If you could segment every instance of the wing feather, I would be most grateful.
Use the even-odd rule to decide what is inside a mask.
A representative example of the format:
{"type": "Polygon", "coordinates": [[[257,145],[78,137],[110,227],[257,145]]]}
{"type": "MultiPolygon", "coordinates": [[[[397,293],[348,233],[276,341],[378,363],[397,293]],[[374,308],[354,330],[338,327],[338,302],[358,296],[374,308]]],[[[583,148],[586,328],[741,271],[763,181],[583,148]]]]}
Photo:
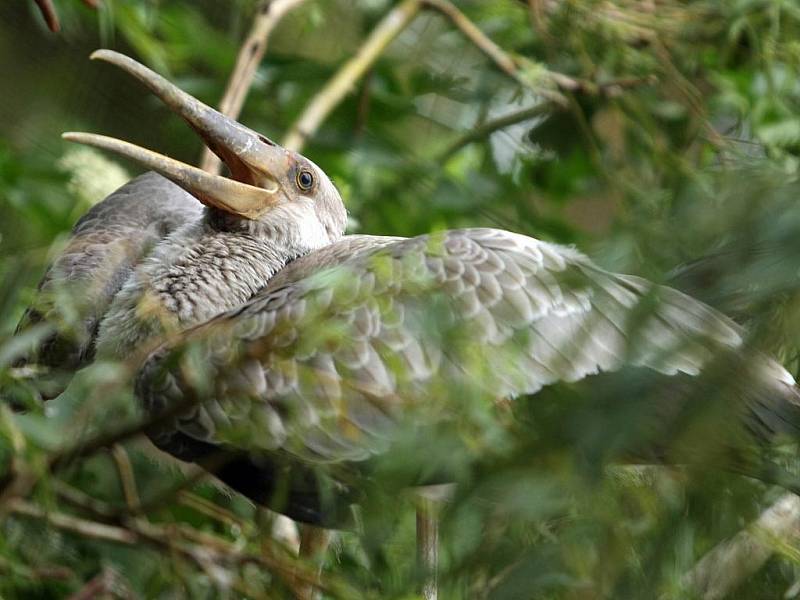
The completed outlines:
{"type": "MultiPolygon", "coordinates": [[[[268,407],[280,422],[271,440],[264,440],[265,431],[254,431],[259,447],[282,449],[306,461],[359,461],[386,447],[395,423],[420,407],[430,405],[440,419],[457,415],[462,391],[480,392],[491,403],[498,397],[532,393],[557,381],[577,381],[596,373],[616,370],[626,364],[648,367],[666,374],[697,374],[717,353],[742,345],[741,329],[718,312],[674,290],[634,277],[607,273],[573,249],[498,230],[472,228],[404,240],[360,237],[340,242],[291,264],[243,308],[222,316],[195,330],[185,341],[199,346],[210,390],[204,397],[214,401],[224,396],[226,383],[238,377],[235,393],[254,406],[268,407]],[[264,377],[241,374],[243,360],[249,373],[258,366],[264,377]]],[[[169,347],[152,356],[138,377],[137,393],[150,411],[172,401],[175,389],[192,387],[184,369],[165,361],[169,347]],[[165,395],[162,379],[171,381],[165,395]]],[[[175,434],[194,436],[213,443],[246,445],[243,437],[229,437],[226,420],[202,403],[189,418],[174,422],[175,434]]],[[[776,364],[768,363],[788,382],[792,378],[776,364]]]]}

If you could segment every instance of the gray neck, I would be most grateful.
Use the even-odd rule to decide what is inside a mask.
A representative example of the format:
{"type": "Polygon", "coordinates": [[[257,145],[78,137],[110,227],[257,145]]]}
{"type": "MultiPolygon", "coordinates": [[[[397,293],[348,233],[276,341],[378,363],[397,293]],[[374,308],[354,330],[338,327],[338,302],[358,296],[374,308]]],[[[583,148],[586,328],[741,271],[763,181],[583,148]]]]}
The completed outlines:
{"type": "Polygon", "coordinates": [[[287,241],[291,236],[266,237],[253,235],[246,227],[237,227],[228,222],[225,228],[212,214],[181,228],[160,243],[136,269],[115,298],[101,325],[97,345],[98,357],[124,358],[157,342],[166,333],[179,331],[205,321],[245,302],[268,283],[271,278],[290,261],[305,253],[287,241]]]}
{"type": "Polygon", "coordinates": [[[266,285],[272,277],[289,262],[300,256],[303,252],[278,237],[274,239],[253,235],[248,226],[248,222],[219,220],[210,212],[203,221],[187,232],[188,239],[178,236],[168,245],[167,252],[154,258],[161,265],[155,264],[150,276],[153,291],[159,294],[165,307],[176,315],[182,325],[193,325],[241,304],[266,285]]]}
{"type": "Polygon", "coordinates": [[[229,233],[256,234],[256,230],[258,222],[240,217],[218,209],[207,206],[204,210],[204,219],[208,227],[216,231],[229,233]]]}

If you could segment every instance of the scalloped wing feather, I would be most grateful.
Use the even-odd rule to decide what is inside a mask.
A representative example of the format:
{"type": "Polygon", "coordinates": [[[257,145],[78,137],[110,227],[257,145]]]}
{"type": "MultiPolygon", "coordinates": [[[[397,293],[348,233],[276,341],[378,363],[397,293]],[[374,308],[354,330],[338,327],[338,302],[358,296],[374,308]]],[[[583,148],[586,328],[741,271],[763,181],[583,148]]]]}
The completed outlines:
{"type": "MultiPolygon", "coordinates": [[[[483,395],[489,403],[499,398],[534,392],[557,381],[577,381],[599,372],[615,370],[626,364],[648,367],[666,374],[697,374],[718,352],[742,345],[741,331],[731,320],[686,295],[635,277],[607,273],[575,250],[507,232],[489,229],[467,229],[406,239],[353,236],[292,263],[249,303],[194,330],[186,341],[198,344],[195,367],[162,367],[166,349],[151,357],[140,374],[136,392],[150,411],[164,406],[164,389],[172,399],[176,390],[198,389],[197,378],[204,379],[205,401],[153,436],[156,443],[167,449],[174,434],[241,448],[285,451],[307,461],[360,461],[386,448],[396,423],[421,408],[442,419],[458,411],[457,394],[464,390],[483,395]]],[[[764,362],[790,385],[791,377],[777,363],[764,362]]]]}

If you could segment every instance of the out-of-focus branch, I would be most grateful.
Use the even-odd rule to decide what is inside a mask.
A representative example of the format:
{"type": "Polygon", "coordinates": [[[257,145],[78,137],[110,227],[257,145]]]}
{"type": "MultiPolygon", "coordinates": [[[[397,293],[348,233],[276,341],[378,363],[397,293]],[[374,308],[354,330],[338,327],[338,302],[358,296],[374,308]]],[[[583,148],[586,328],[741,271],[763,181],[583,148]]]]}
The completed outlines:
{"type": "Polygon", "coordinates": [[[474,142],[481,140],[495,132],[509,126],[535,118],[546,114],[554,108],[553,104],[548,102],[541,102],[540,104],[511,113],[481,124],[472,129],[446,147],[437,157],[436,162],[442,164],[466,146],[474,142]]]}
{"type": "MultiPolygon", "coordinates": [[[[56,10],[52,0],[34,0],[47,25],[51,32],[56,33],[60,32],[60,24],[56,10]]],[[[91,8],[96,9],[98,8],[100,0],[82,0],[83,4],[91,8]]]]}
{"type": "MultiPolygon", "coordinates": [[[[545,86],[535,85],[526,79],[524,71],[525,64],[519,59],[513,57],[504,50],[479,29],[458,7],[448,0],[424,0],[426,5],[436,10],[446,17],[481,51],[503,72],[524,86],[530,88],[539,95],[559,105],[567,106],[567,98],[556,89],[551,89],[545,86]]],[[[550,79],[554,87],[562,87],[566,89],[573,89],[578,86],[574,79],[562,74],[546,71],[542,80],[550,79]]]]}
{"type": "Polygon", "coordinates": [[[248,522],[219,505],[198,495],[185,490],[181,490],[176,493],[178,503],[194,510],[208,517],[216,520],[229,526],[234,525],[244,530],[249,526],[248,522]]]}
{"type": "Polygon", "coordinates": [[[684,578],[684,584],[689,592],[695,596],[704,600],[718,600],[725,597],[763,566],[775,550],[792,538],[800,537],[800,497],[792,493],[788,493],[763,512],[755,522],[732,538],[721,543],[706,554],[684,578]]]}
{"type": "MultiPolygon", "coordinates": [[[[33,469],[15,458],[21,453],[16,451],[8,472],[0,476],[0,516],[6,508],[5,503],[12,498],[25,496],[45,473],[55,471],[71,463],[75,460],[89,456],[100,450],[141,435],[151,427],[171,418],[199,401],[190,393],[183,401],[177,402],[158,414],[122,426],[109,432],[104,431],[85,440],[80,440],[73,445],[59,450],[46,458],[46,466],[39,465],[33,469]]],[[[0,404],[0,418],[4,413],[0,404]]],[[[126,377],[121,380],[127,381],[126,377]]],[[[198,467],[198,471],[203,471],[198,467]]]]}
{"type": "Polygon", "coordinates": [[[56,33],[60,32],[60,23],[54,6],[51,0],[34,0],[51,32],[56,33]]]}
{"type": "Polygon", "coordinates": [[[174,525],[163,527],[139,518],[123,519],[123,526],[112,525],[84,519],[60,512],[46,511],[29,502],[16,498],[7,504],[12,514],[45,522],[58,529],[86,538],[128,545],[147,544],[170,553],[175,553],[204,569],[211,565],[235,564],[239,565],[251,563],[267,568],[289,582],[300,580],[306,583],[312,583],[330,592],[337,597],[356,598],[360,597],[356,590],[341,581],[329,578],[319,580],[314,568],[270,550],[266,544],[262,544],[262,552],[258,554],[248,552],[224,539],[186,526],[174,525]]]}
{"type": "MultiPolygon", "coordinates": [[[[264,0],[259,4],[252,27],[238,54],[236,63],[219,106],[220,112],[234,119],[238,118],[260,63],[266,51],[270,35],[275,27],[285,14],[304,3],[306,0],[264,0]]],[[[201,168],[217,175],[221,169],[221,160],[207,148],[204,148],[200,163],[201,168]]]]}
{"type": "Polygon", "coordinates": [[[550,38],[545,25],[545,9],[543,0],[527,0],[528,12],[532,27],[537,34],[544,39],[550,38]]]}
{"type": "Polygon", "coordinates": [[[422,0],[404,0],[390,11],[378,24],[352,58],[348,60],[325,86],[311,101],[286,135],[281,144],[287,148],[298,151],[302,149],[307,139],[315,133],[320,125],[329,114],[341,101],[354,85],[374,63],[393,40],[413,19],[421,8],[422,0]]]}
{"type": "Polygon", "coordinates": [[[111,520],[120,518],[122,514],[107,503],[89,495],[59,480],[55,480],[53,484],[58,496],[59,500],[92,516],[97,518],[111,520]]]}
{"type": "MultiPolygon", "coordinates": [[[[297,120],[291,127],[282,142],[285,147],[299,151],[310,137],[315,133],[323,121],[342,100],[355,84],[372,66],[389,44],[413,19],[421,8],[432,8],[445,16],[504,73],[522,85],[530,88],[546,101],[540,106],[549,108],[569,106],[568,98],[563,92],[616,96],[626,89],[653,82],[653,78],[633,78],[616,80],[604,83],[585,81],[552,71],[542,71],[541,80],[545,85],[540,85],[526,76],[526,70],[531,70],[531,65],[527,65],[524,59],[513,57],[488,37],[462,12],[450,0],[405,0],[384,17],[355,54],[314,97],[297,120]]],[[[480,127],[477,132],[456,143],[442,154],[442,159],[446,159],[465,145],[491,132],[480,127]]],[[[498,130],[514,122],[506,123],[501,118],[497,124],[486,124],[498,130]]],[[[536,113],[544,112],[544,108],[536,108],[536,113]]]]}
{"type": "Polygon", "coordinates": [[[518,66],[514,59],[477,27],[461,10],[448,0],[424,0],[426,5],[435,9],[446,17],[478,48],[488,57],[504,72],[512,78],[518,78],[518,66]]]}
{"type": "Polygon", "coordinates": [[[93,578],[86,583],[80,590],[69,596],[68,600],[93,600],[97,598],[105,598],[110,597],[131,600],[136,597],[131,591],[126,584],[115,570],[109,567],[105,567],[93,578]]]}
{"type": "MultiPolygon", "coordinates": [[[[425,5],[436,10],[446,17],[480,50],[503,72],[522,85],[531,89],[540,96],[558,105],[567,107],[568,102],[566,96],[560,92],[572,92],[612,96],[619,94],[625,89],[654,82],[654,77],[620,79],[604,83],[598,83],[579,79],[557,72],[548,70],[521,57],[516,57],[508,53],[485,34],[454,4],[449,0],[424,0],[425,5]],[[539,82],[529,80],[526,76],[525,70],[541,72],[538,78],[544,83],[550,83],[552,87],[543,86],[539,82]]],[[[531,6],[537,6],[541,3],[533,1],[531,6]]]]}
{"type": "Polygon", "coordinates": [[[139,537],[135,531],[92,521],[57,512],[46,512],[33,504],[20,499],[13,499],[8,504],[11,513],[47,522],[58,529],[64,530],[86,538],[132,545],[139,541],[139,537]]]}
{"type": "Polygon", "coordinates": [[[111,448],[111,453],[120,479],[120,483],[127,507],[132,512],[136,512],[140,509],[141,504],[135,480],[135,476],[131,462],[126,450],[121,444],[114,444],[111,448]]]}
{"type": "Polygon", "coordinates": [[[34,567],[30,567],[19,564],[14,564],[0,556],[0,575],[12,574],[36,581],[49,579],[54,580],[67,580],[75,576],[74,572],[70,569],[66,567],[54,565],[49,565],[34,567]]]}

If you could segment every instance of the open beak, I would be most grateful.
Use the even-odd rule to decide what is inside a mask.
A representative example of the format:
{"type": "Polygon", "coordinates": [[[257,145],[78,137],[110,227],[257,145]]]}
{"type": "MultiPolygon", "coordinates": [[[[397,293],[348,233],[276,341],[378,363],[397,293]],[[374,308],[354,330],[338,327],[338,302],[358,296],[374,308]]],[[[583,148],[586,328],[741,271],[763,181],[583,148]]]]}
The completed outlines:
{"type": "Polygon", "coordinates": [[[121,68],[142,82],[171,109],[183,117],[211,149],[228,166],[232,178],[210,174],[200,169],[127,142],[95,134],[69,132],[62,135],[64,139],[90,145],[117,153],[138,162],[168,178],[209,206],[250,219],[255,219],[283,198],[278,174],[285,173],[290,163],[290,155],[288,151],[194,98],[135,60],[110,50],[97,50],[90,57],[109,62],[121,68]]]}

